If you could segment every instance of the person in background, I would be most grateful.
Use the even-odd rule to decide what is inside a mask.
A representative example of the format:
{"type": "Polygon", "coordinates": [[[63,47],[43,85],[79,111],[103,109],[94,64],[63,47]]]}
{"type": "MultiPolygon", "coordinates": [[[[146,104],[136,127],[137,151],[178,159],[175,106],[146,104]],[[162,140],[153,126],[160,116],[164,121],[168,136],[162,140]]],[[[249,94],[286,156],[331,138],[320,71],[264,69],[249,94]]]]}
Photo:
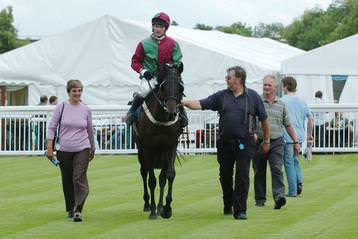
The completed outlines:
{"type": "Polygon", "coordinates": [[[50,122],[47,133],[47,137],[48,141],[47,146],[47,157],[51,160],[54,155],[52,146],[55,133],[61,121],[58,131],[59,139],[59,147],[57,150],[57,157],[60,162],[63,189],[68,217],[77,222],[82,221],[82,211],[87,197],[89,193],[89,187],[87,177],[87,171],[89,163],[94,157],[95,149],[92,122],[92,114],[90,108],[81,102],[81,98],[83,90],[83,86],[80,80],[68,80],[66,89],[69,97],[68,101],[57,105],[50,122]]]}
{"type": "Polygon", "coordinates": [[[182,100],[182,104],[191,109],[209,109],[219,112],[219,134],[217,142],[217,159],[220,166],[220,181],[223,193],[224,211],[224,215],[231,215],[234,208],[233,218],[243,220],[247,219],[247,200],[249,188],[249,175],[251,158],[254,156],[256,145],[254,134],[256,115],[261,122],[263,130],[263,142],[261,146],[263,153],[267,153],[269,148],[270,140],[270,130],[266,112],[261,98],[254,90],[250,89],[245,86],[246,74],[245,70],[239,66],[234,66],[227,69],[226,81],[228,88],[217,92],[202,100],[182,100]],[[233,182],[233,170],[235,166],[235,179],[233,182]]]}
{"type": "MultiPolygon", "coordinates": [[[[326,114],[327,113],[323,112],[312,113],[314,120],[314,146],[317,147],[324,147],[325,128],[328,124],[328,122],[326,122],[326,114]]],[[[316,91],[315,93],[315,97],[312,102],[312,103],[316,104],[320,104],[323,103],[323,95],[321,91],[316,91]]]]}
{"type": "Polygon", "coordinates": [[[308,142],[312,142],[313,117],[309,108],[308,107],[307,103],[295,95],[297,84],[295,78],[289,76],[282,79],[282,89],[284,93],[282,100],[286,105],[288,109],[291,123],[297,136],[298,141],[294,141],[285,130],[284,135],[285,144],[284,153],[284,158],[285,168],[288,184],[288,197],[295,197],[302,193],[303,182],[303,178],[297,152],[293,149],[295,144],[300,144],[301,146],[306,139],[308,142]],[[307,119],[307,132],[305,136],[305,122],[307,119]]]}
{"type": "Polygon", "coordinates": [[[58,101],[58,97],[56,96],[51,96],[49,99],[50,106],[51,105],[57,105],[58,101]]]}
{"type": "MultiPolygon", "coordinates": [[[[273,75],[266,75],[263,80],[263,92],[262,99],[269,119],[270,127],[270,148],[268,153],[264,154],[259,150],[257,151],[253,160],[254,176],[254,185],[256,206],[264,206],[266,201],[266,180],[267,160],[269,163],[271,172],[272,190],[273,197],[275,204],[273,209],[279,209],[286,204],[285,191],[285,187],[282,168],[283,163],[284,149],[283,130],[285,128],[290,136],[293,140],[293,142],[297,142],[298,140],[290,121],[288,111],[285,104],[276,94],[276,77],[273,75]]],[[[261,127],[258,127],[258,144],[263,143],[263,132],[261,127]]],[[[294,144],[294,149],[297,155],[300,151],[300,144],[294,144]]]]}
{"type": "Polygon", "coordinates": [[[354,132],[353,122],[346,117],[344,116],[344,112],[335,112],[335,117],[330,121],[328,129],[332,130],[331,134],[330,132],[332,146],[335,147],[351,147],[353,143],[353,130],[354,132]]]}
{"type": "MultiPolygon", "coordinates": [[[[36,118],[37,125],[35,125],[35,133],[36,137],[35,142],[36,147],[38,150],[42,150],[45,149],[46,127],[47,123],[44,114],[39,113],[39,114],[34,115],[35,120],[36,118]]],[[[48,105],[48,96],[46,95],[42,95],[40,98],[40,103],[39,101],[38,106],[43,106],[48,105]]]]}
{"type": "Polygon", "coordinates": [[[38,105],[47,105],[48,103],[48,96],[47,95],[43,95],[40,97],[40,101],[38,105]]]}

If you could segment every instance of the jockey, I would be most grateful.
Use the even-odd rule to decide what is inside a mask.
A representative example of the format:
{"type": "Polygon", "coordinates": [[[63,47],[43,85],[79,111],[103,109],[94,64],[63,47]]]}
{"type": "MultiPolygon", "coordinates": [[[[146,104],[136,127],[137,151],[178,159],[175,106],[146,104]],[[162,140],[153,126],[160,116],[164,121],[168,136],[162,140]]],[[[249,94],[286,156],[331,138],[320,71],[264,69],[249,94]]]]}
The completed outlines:
{"type": "MultiPolygon", "coordinates": [[[[152,35],[138,43],[136,50],[133,56],[131,65],[132,69],[139,73],[141,81],[140,90],[135,96],[132,102],[132,104],[126,116],[126,123],[130,124],[134,121],[135,115],[134,113],[137,107],[141,105],[144,99],[150,93],[150,88],[147,81],[150,83],[153,88],[156,86],[157,82],[155,77],[158,65],[169,63],[181,64],[182,54],[178,43],[173,39],[167,36],[166,33],[170,25],[170,18],[166,13],[160,12],[152,18],[152,35]]],[[[180,110],[179,115],[181,127],[187,126],[188,122],[186,114],[183,106],[180,106],[180,110]]]]}

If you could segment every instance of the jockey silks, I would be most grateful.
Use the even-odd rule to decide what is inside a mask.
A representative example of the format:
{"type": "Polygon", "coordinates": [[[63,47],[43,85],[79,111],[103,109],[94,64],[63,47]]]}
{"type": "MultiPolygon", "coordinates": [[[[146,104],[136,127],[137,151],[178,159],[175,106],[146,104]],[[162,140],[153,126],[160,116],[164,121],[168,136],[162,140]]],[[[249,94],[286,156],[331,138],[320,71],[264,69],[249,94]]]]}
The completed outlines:
{"type": "Polygon", "coordinates": [[[135,53],[132,58],[132,62],[131,66],[135,71],[139,73],[142,68],[146,69],[152,72],[152,73],[156,73],[158,65],[168,63],[176,63],[180,62],[182,58],[182,54],[178,43],[173,39],[167,36],[165,36],[162,40],[158,40],[151,37],[149,37],[141,41],[137,46],[135,53]]]}

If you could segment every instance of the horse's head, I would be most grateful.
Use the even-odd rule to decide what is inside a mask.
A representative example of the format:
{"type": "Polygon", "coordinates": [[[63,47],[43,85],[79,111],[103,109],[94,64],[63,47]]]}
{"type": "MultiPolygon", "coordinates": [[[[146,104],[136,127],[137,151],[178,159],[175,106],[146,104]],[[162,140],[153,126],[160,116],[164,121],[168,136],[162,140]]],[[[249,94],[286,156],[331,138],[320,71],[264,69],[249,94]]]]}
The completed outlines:
{"type": "Polygon", "coordinates": [[[180,64],[163,64],[158,67],[158,71],[157,78],[159,86],[158,96],[163,103],[164,108],[168,113],[172,114],[176,114],[178,110],[178,106],[182,99],[184,94],[184,88],[183,83],[181,79],[181,74],[183,70],[183,66],[180,62],[180,64]]]}

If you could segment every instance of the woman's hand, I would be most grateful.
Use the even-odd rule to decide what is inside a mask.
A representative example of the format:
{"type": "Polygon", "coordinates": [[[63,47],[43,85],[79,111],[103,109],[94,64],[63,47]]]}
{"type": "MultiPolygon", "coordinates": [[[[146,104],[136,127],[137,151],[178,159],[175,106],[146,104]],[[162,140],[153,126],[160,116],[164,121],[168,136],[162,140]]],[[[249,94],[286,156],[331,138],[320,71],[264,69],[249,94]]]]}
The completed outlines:
{"type": "Polygon", "coordinates": [[[93,150],[89,150],[89,158],[90,162],[94,157],[95,153],[93,150]]]}
{"type": "Polygon", "coordinates": [[[52,160],[54,152],[53,151],[52,144],[53,146],[53,140],[49,139],[48,138],[47,147],[47,151],[46,155],[49,160],[52,160]]]}

